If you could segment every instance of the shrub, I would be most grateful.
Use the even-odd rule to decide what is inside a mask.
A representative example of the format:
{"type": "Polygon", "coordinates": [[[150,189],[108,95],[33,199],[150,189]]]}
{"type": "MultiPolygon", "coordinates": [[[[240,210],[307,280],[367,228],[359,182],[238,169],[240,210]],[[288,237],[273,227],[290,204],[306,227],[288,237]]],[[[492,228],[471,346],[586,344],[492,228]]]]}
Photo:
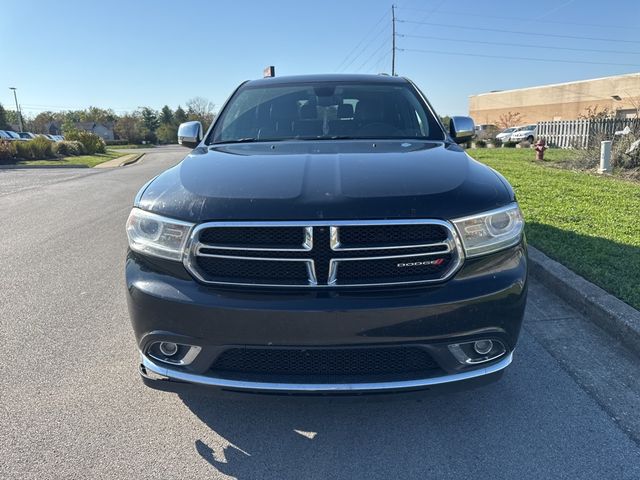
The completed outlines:
{"type": "Polygon", "coordinates": [[[508,148],[515,148],[517,144],[516,142],[508,141],[503,143],[503,147],[508,148]]]}
{"type": "Polygon", "coordinates": [[[130,142],[126,139],[120,139],[116,140],[106,140],[105,143],[107,146],[116,145],[126,145],[130,142]]]}
{"type": "Polygon", "coordinates": [[[168,144],[177,143],[177,127],[173,125],[167,124],[163,124],[157,129],[156,133],[159,143],[164,144],[168,144]]]}
{"type": "Polygon", "coordinates": [[[84,150],[86,153],[91,155],[97,153],[105,153],[106,149],[106,145],[103,139],[94,133],[80,130],[76,130],[70,132],[65,135],[66,140],[76,141],[80,142],[84,146],[84,150]]]}
{"type": "Polygon", "coordinates": [[[59,155],[64,156],[71,156],[80,155],[84,153],[84,147],[81,142],[75,141],[65,141],[54,143],[54,152],[59,155]]]}
{"type": "Polygon", "coordinates": [[[18,142],[14,142],[16,149],[16,156],[20,158],[28,160],[35,159],[35,154],[31,145],[31,141],[24,142],[20,141],[18,142]]]}
{"type": "Polygon", "coordinates": [[[44,159],[53,157],[53,142],[44,137],[36,137],[36,138],[27,142],[22,142],[29,144],[32,151],[33,157],[35,159],[44,159]]]}
{"type": "Polygon", "coordinates": [[[482,140],[477,140],[475,143],[475,147],[478,148],[485,148],[487,147],[487,143],[486,141],[481,139],[482,140]]]}
{"type": "Polygon", "coordinates": [[[85,148],[83,144],[81,142],[77,141],[70,141],[69,143],[73,144],[73,148],[78,151],[77,155],[83,155],[87,153],[85,148]]]}
{"type": "Polygon", "coordinates": [[[13,161],[16,154],[16,148],[15,144],[20,142],[4,141],[0,141],[0,163],[9,163],[13,161]]]}
{"type": "Polygon", "coordinates": [[[491,145],[497,148],[502,146],[502,141],[496,138],[492,138],[488,140],[488,145],[491,145]]]}

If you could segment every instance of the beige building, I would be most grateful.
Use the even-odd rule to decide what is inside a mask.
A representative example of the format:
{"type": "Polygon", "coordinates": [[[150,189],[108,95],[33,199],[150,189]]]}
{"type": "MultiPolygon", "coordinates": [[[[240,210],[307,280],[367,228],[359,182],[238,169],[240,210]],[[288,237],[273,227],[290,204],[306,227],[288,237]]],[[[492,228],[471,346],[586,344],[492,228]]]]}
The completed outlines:
{"type": "Polygon", "coordinates": [[[532,123],[551,120],[572,120],[588,114],[589,109],[600,112],[606,109],[618,118],[632,118],[637,116],[640,108],[640,73],[635,73],[588,80],[493,92],[469,96],[469,114],[477,124],[500,124],[510,113],[520,113],[518,124],[532,123]]]}

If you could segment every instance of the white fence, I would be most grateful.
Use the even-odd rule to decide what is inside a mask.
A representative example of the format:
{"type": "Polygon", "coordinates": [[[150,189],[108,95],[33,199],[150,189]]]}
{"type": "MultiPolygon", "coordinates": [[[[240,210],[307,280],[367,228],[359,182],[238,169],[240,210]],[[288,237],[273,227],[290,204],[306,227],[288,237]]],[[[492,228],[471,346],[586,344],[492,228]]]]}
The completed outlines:
{"type": "Polygon", "coordinates": [[[581,120],[567,120],[540,122],[537,125],[537,138],[544,138],[549,145],[564,148],[587,148],[594,145],[598,141],[606,139],[612,139],[616,131],[623,130],[627,125],[633,131],[640,132],[640,119],[605,119],[591,120],[583,119],[581,120]]]}

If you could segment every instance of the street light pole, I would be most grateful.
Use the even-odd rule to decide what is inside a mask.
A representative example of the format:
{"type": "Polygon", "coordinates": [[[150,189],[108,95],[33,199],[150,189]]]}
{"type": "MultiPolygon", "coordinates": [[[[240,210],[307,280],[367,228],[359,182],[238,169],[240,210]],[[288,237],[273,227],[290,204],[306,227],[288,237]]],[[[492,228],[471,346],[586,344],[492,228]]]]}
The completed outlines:
{"type": "Polygon", "coordinates": [[[23,126],[22,116],[21,113],[17,99],[16,88],[17,87],[9,87],[9,89],[13,90],[14,98],[16,106],[16,110],[18,117],[19,122],[20,132],[23,132],[24,127],[23,126]]]}

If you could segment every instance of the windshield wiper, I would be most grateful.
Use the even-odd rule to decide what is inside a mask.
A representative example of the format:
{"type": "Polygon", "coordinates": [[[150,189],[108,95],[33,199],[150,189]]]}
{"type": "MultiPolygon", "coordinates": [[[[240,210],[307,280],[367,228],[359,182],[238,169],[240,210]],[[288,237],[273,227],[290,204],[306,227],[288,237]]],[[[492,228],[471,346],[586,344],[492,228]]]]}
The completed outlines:
{"type": "Polygon", "coordinates": [[[261,142],[265,143],[274,142],[281,142],[287,140],[286,138],[282,139],[274,138],[263,138],[247,137],[242,138],[220,141],[211,143],[210,145],[218,145],[229,144],[246,143],[261,142]]]}
{"type": "Polygon", "coordinates": [[[217,142],[213,142],[212,145],[224,144],[241,143],[249,143],[253,142],[262,141],[252,137],[244,137],[246,138],[242,138],[230,140],[221,141],[217,142]]]}

